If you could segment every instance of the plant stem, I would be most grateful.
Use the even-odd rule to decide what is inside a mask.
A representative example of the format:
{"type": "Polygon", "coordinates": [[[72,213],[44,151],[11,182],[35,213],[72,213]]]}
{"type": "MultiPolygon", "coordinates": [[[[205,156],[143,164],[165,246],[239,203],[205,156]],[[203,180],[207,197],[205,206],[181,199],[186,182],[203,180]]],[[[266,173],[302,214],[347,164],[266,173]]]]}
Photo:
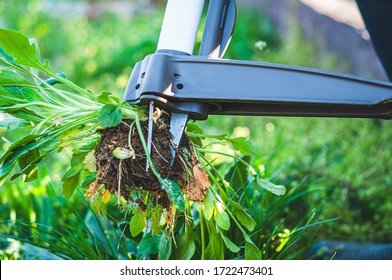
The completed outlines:
{"type": "Polygon", "coordinates": [[[204,214],[202,209],[199,213],[200,217],[201,238],[201,260],[205,260],[205,227],[204,222],[205,224],[204,218],[204,214]]]}

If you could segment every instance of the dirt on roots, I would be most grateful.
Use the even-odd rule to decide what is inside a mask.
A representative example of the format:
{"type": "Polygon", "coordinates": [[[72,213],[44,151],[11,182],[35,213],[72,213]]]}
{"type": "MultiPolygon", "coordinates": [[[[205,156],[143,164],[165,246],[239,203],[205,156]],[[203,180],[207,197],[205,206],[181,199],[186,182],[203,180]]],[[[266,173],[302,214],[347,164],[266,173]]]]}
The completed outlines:
{"type": "MultiPolygon", "coordinates": [[[[94,153],[96,161],[97,179],[92,185],[89,190],[93,189],[97,190],[101,185],[112,194],[117,194],[118,197],[122,196],[125,200],[137,203],[143,211],[146,207],[145,203],[140,199],[133,200],[131,193],[134,191],[148,191],[152,196],[156,203],[167,209],[171,207],[171,202],[167,194],[154,174],[151,168],[146,172],[146,156],[137,130],[136,125],[132,125],[132,121],[123,121],[120,125],[100,131],[102,138],[94,153]],[[117,148],[123,148],[132,151],[134,155],[126,159],[120,160],[113,155],[113,151],[117,148]]],[[[203,201],[210,183],[206,171],[201,168],[189,138],[184,134],[181,143],[181,145],[176,153],[176,157],[173,167],[171,164],[171,136],[167,122],[158,119],[154,126],[154,130],[151,155],[153,165],[160,174],[162,178],[166,178],[174,181],[185,191],[189,199],[196,201],[203,201]]],[[[145,139],[147,139],[147,122],[141,122],[142,131],[145,139]]]]}

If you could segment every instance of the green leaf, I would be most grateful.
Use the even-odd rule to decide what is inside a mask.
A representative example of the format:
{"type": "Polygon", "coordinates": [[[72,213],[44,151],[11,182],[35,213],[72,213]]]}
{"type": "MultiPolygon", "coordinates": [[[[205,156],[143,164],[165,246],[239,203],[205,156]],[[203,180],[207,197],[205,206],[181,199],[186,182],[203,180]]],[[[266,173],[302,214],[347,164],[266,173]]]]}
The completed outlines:
{"type": "Polygon", "coordinates": [[[37,160],[41,160],[42,158],[40,159],[40,154],[38,149],[37,149],[29,151],[26,155],[25,155],[19,158],[18,163],[21,169],[26,176],[25,178],[25,182],[27,182],[32,181],[36,179],[38,174],[38,169],[36,165],[37,164],[30,164],[37,160]]]}
{"type": "Polygon", "coordinates": [[[214,217],[217,224],[221,229],[225,230],[229,230],[230,226],[230,220],[229,216],[222,207],[220,203],[215,205],[217,206],[216,207],[214,213],[214,217]]]}
{"type": "Polygon", "coordinates": [[[151,223],[152,235],[156,235],[156,234],[160,233],[161,230],[160,221],[162,213],[162,206],[158,204],[154,209],[152,213],[151,219],[151,223]]]}
{"type": "Polygon", "coordinates": [[[86,157],[87,153],[75,154],[75,152],[72,156],[70,166],[71,164],[71,168],[64,174],[65,178],[69,178],[74,176],[74,175],[78,173],[83,169],[84,165],[84,160],[86,157]]]}
{"type": "Polygon", "coordinates": [[[99,111],[98,116],[98,123],[102,128],[114,127],[120,124],[122,120],[123,114],[122,116],[121,107],[109,104],[107,105],[106,105],[99,111]]]}
{"type": "Polygon", "coordinates": [[[55,75],[53,71],[50,69],[47,59],[43,64],[39,59],[39,51],[35,44],[32,44],[26,36],[20,32],[8,29],[0,29],[0,44],[1,46],[7,54],[15,58],[17,63],[38,69],[50,75],[55,75]]]}
{"type": "Polygon", "coordinates": [[[84,177],[81,183],[81,186],[79,187],[85,188],[87,189],[90,185],[92,183],[96,180],[97,174],[97,172],[89,172],[82,177],[84,177]]]}
{"type": "Polygon", "coordinates": [[[210,260],[214,260],[223,259],[224,257],[224,247],[222,238],[220,238],[220,236],[217,231],[216,227],[211,221],[206,223],[207,225],[208,230],[209,242],[205,251],[205,258],[210,260]]]}
{"type": "Polygon", "coordinates": [[[177,248],[171,253],[173,253],[171,257],[171,259],[178,260],[190,260],[193,256],[195,252],[196,248],[195,242],[193,238],[193,236],[191,232],[183,232],[182,234],[176,237],[177,248]]]}
{"type": "Polygon", "coordinates": [[[6,118],[8,119],[0,120],[0,128],[3,128],[7,130],[11,130],[28,126],[32,125],[27,121],[23,120],[14,118],[6,118]]]}
{"type": "Polygon", "coordinates": [[[282,196],[283,195],[286,193],[286,188],[282,185],[276,185],[266,180],[262,179],[259,177],[256,178],[257,185],[267,190],[276,195],[282,196]]]}
{"type": "Polygon", "coordinates": [[[62,188],[62,193],[66,199],[69,199],[72,195],[76,188],[79,184],[80,178],[80,171],[71,177],[69,177],[63,176],[62,180],[63,190],[62,188]]]}
{"type": "Polygon", "coordinates": [[[19,158],[25,155],[30,151],[39,148],[45,141],[38,141],[38,135],[31,134],[17,140],[11,144],[7,151],[3,154],[0,160],[1,167],[0,168],[0,184],[2,184],[5,180],[9,174],[19,158]]]}
{"type": "Polygon", "coordinates": [[[224,233],[221,233],[221,236],[226,247],[227,248],[231,251],[231,252],[236,253],[240,251],[240,248],[227,237],[222,234],[224,233]]]}
{"type": "Polygon", "coordinates": [[[30,102],[35,102],[40,101],[46,103],[48,102],[37,92],[31,89],[27,88],[22,88],[21,91],[22,94],[25,99],[26,100],[30,102]]]}
{"type": "Polygon", "coordinates": [[[195,132],[200,134],[204,134],[204,133],[201,127],[197,124],[193,122],[192,124],[192,122],[188,122],[187,126],[186,127],[186,131],[189,132],[195,132]]]}
{"type": "Polygon", "coordinates": [[[212,193],[210,189],[207,189],[207,193],[203,203],[204,207],[203,212],[205,218],[208,222],[212,217],[214,212],[214,198],[212,193]]]}
{"type": "Polygon", "coordinates": [[[161,235],[160,241],[159,244],[159,250],[158,259],[161,260],[168,260],[170,257],[172,250],[172,240],[171,236],[161,235]]]}
{"type": "Polygon", "coordinates": [[[261,260],[261,256],[262,256],[260,249],[254,244],[252,243],[246,242],[245,247],[245,259],[248,260],[261,260]]]}
{"type": "Polygon", "coordinates": [[[158,235],[154,236],[150,235],[152,234],[146,234],[141,240],[138,246],[138,254],[141,255],[146,256],[159,253],[159,248],[161,236],[158,235]]]}
{"type": "Polygon", "coordinates": [[[169,198],[176,208],[181,212],[185,210],[185,204],[183,192],[178,184],[171,180],[165,179],[163,179],[163,185],[162,185],[167,194],[168,194],[169,198]]]}
{"type": "Polygon", "coordinates": [[[118,106],[120,103],[121,102],[119,98],[115,96],[111,95],[113,94],[109,92],[102,92],[96,99],[102,103],[106,104],[110,104],[110,103],[114,104],[118,106]]]}
{"type": "Polygon", "coordinates": [[[31,82],[27,81],[22,75],[14,71],[3,69],[1,70],[0,71],[0,85],[7,86],[15,85],[17,86],[22,85],[31,84],[31,82]]]}
{"type": "Polygon", "coordinates": [[[230,142],[233,145],[234,149],[238,151],[242,154],[246,156],[256,156],[257,154],[257,150],[256,148],[250,141],[243,137],[237,137],[235,138],[226,138],[226,140],[230,142]]]}
{"type": "Polygon", "coordinates": [[[255,228],[256,224],[256,223],[252,217],[245,211],[241,205],[234,201],[230,200],[230,204],[232,205],[233,209],[233,213],[237,218],[243,226],[244,226],[250,231],[251,231],[255,228]]]}
{"type": "Polygon", "coordinates": [[[134,215],[132,217],[130,223],[130,232],[132,236],[132,237],[136,237],[138,235],[143,231],[146,226],[146,221],[145,216],[143,211],[138,208],[137,208],[134,215]]]}

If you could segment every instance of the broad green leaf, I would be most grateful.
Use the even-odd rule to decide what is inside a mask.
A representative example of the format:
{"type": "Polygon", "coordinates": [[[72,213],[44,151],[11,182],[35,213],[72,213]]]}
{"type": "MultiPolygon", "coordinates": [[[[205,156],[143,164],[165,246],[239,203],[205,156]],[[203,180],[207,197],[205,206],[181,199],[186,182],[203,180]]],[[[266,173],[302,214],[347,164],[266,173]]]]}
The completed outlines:
{"type": "Polygon", "coordinates": [[[223,259],[224,257],[224,247],[222,238],[220,238],[220,236],[217,231],[215,224],[211,221],[207,222],[207,223],[209,242],[205,251],[205,258],[211,260],[216,260],[223,259]]]}
{"type": "Polygon", "coordinates": [[[84,160],[87,154],[88,153],[82,153],[80,154],[73,154],[71,160],[71,164],[70,162],[71,168],[64,174],[65,178],[69,178],[74,176],[74,175],[78,173],[83,169],[84,165],[84,160]]]}
{"type": "Polygon", "coordinates": [[[47,59],[43,64],[39,59],[38,50],[35,44],[31,44],[30,40],[26,36],[20,32],[8,29],[0,29],[0,45],[5,51],[9,55],[15,58],[17,63],[38,69],[50,75],[55,75],[50,68],[47,59]]]}
{"type": "Polygon", "coordinates": [[[22,85],[30,84],[32,83],[27,80],[20,74],[14,71],[9,70],[5,69],[1,69],[3,70],[0,70],[0,85],[6,86],[17,85],[15,86],[22,85]]]}
{"type": "Polygon", "coordinates": [[[20,108],[16,110],[6,110],[7,113],[16,118],[21,119],[28,121],[30,121],[36,124],[42,121],[44,118],[32,111],[25,108],[22,109],[20,108]]]}
{"type": "Polygon", "coordinates": [[[256,148],[250,141],[243,137],[237,137],[235,138],[226,138],[226,140],[230,142],[233,145],[234,149],[238,151],[242,154],[246,156],[256,156],[257,154],[257,150],[256,148]]]}
{"type": "Polygon", "coordinates": [[[92,183],[96,180],[97,174],[97,172],[90,172],[86,174],[85,173],[82,180],[81,185],[80,187],[85,188],[87,189],[90,185],[92,183]]]}
{"type": "Polygon", "coordinates": [[[232,205],[233,209],[233,213],[237,218],[243,226],[244,226],[250,231],[251,231],[255,228],[256,224],[256,223],[252,217],[245,211],[241,205],[234,201],[230,200],[230,204],[232,205]]]}
{"type": "Polygon", "coordinates": [[[240,251],[240,248],[227,237],[222,234],[221,235],[221,236],[226,247],[227,248],[231,251],[231,252],[236,253],[240,251]]]}
{"type": "Polygon", "coordinates": [[[160,241],[159,244],[159,250],[158,259],[161,260],[168,260],[170,257],[172,250],[172,237],[169,235],[161,235],[160,241]]]}
{"type": "Polygon", "coordinates": [[[143,256],[147,256],[152,254],[156,254],[159,253],[159,248],[161,236],[158,235],[154,236],[150,235],[152,234],[146,234],[141,240],[137,248],[138,248],[138,254],[143,256]]]}
{"type": "Polygon", "coordinates": [[[165,179],[163,179],[163,187],[166,192],[168,195],[170,200],[178,210],[182,212],[183,211],[185,210],[185,204],[183,192],[178,184],[171,180],[165,179]]]}
{"type": "Polygon", "coordinates": [[[266,180],[262,179],[259,177],[257,177],[256,180],[257,184],[261,187],[267,190],[276,195],[282,196],[283,195],[286,193],[286,188],[282,185],[276,185],[266,180]]]}
{"type": "Polygon", "coordinates": [[[99,111],[98,116],[98,124],[104,128],[113,127],[114,127],[120,124],[123,116],[120,108],[117,106],[109,104],[110,105],[106,105],[99,111]]]}
{"type": "Polygon", "coordinates": [[[252,243],[246,242],[245,247],[245,259],[248,260],[261,260],[262,255],[260,250],[256,245],[252,243]]]}
{"type": "Polygon", "coordinates": [[[220,203],[217,203],[216,206],[214,213],[214,217],[217,224],[221,229],[225,230],[229,230],[230,226],[230,220],[229,216],[225,211],[220,203]]]}
{"type": "Polygon", "coordinates": [[[0,65],[8,66],[3,60],[13,63],[14,62],[14,58],[8,55],[2,47],[0,43],[0,65]]]}
{"type": "Polygon", "coordinates": [[[33,181],[37,178],[38,170],[36,164],[31,164],[39,160],[39,161],[43,158],[41,157],[38,149],[37,149],[29,151],[27,154],[19,158],[18,163],[21,169],[26,176],[25,178],[25,182],[33,181]]]}
{"type": "Polygon", "coordinates": [[[132,237],[136,237],[138,235],[143,231],[146,226],[146,219],[143,211],[138,208],[137,209],[131,219],[130,224],[130,232],[132,236],[132,237]]]}
{"type": "Polygon", "coordinates": [[[120,103],[121,102],[119,98],[113,95],[109,92],[102,92],[96,99],[102,103],[107,104],[113,104],[118,106],[120,103]]]}
{"type": "Polygon", "coordinates": [[[3,128],[7,130],[11,130],[28,126],[32,125],[27,121],[21,119],[13,118],[8,118],[6,119],[0,120],[0,128],[3,128]]]}
{"type": "Polygon", "coordinates": [[[37,140],[38,136],[39,135],[31,134],[17,140],[11,144],[7,151],[4,153],[0,159],[0,183],[2,184],[12,170],[18,159],[22,156],[26,154],[31,150],[38,148],[43,142],[37,140]]]}
{"type": "Polygon", "coordinates": [[[201,127],[197,124],[193,122],[188,122],[187,126],[186,127],[186,131],[189,132],[195,132],[200,134],[204,134],[204,133],[201,127]]]}
{"type": "Polygon", "coordinates": [[[0,167],[0,186],[3,185],[3,184],[7,178],[7,177],[12,170],[12,169],[15,165],[17,160],[16,159],[12,159],[5,164],[3,162],[2,165],[0,167]]]}
{"type": "Polygon", "coordinates": [[[160,222],[162,214],[162,206],[158,204],[153,210],[151,217],[151,223],[152,235],[155,235],[161,232],[160,222]]]}
{"type": "Polygon", "coordinates": [[[173,254],[172,253],[171,259],[178,260],[190,260],[193,256],[195,252],[196,248],[195,242],[193,237],[192,232],[183,232],[183,233],[176,237],[177,248],[172,252],[173,254]]]}
{"type": "Polygon", "coordinates": [[[210,189],[207,189],[207,193],[203,203],[204,208],[203,211],[204,216],[207,221],[208,221],[212,218],[214,211],[214,198],[212,193],[210,189]]]}
{"type": "Polygon", "coordinates": [[[77,173],[71,177],[69,177],[63,176],[62,181],[62,187],[63,185],[62,193],[66,199],[69,199],[72,195],[76,188],[79,184],[80,178],[80,172],[77,173]]]}
{"type": "Polygon", "coordinates": [[[47,103],[46,99],[42,97],[39,93],[29,88],[25,88],[21,89],[21,92],[26,101],[33,102],[40,101],[46,103],[47,103]]]}

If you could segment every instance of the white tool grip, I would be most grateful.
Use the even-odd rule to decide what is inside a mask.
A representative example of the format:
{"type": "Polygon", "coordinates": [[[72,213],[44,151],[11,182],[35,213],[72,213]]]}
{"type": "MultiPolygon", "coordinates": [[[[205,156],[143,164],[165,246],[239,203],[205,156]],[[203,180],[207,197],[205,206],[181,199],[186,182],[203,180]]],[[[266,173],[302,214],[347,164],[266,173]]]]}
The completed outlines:
{"type": "Polygon", "coordinates": [[[158,44],[158,50],[173,50],[193,54],[194,45],[204,4],[204,0],[168,0],[168,1],[158,44]]]}

